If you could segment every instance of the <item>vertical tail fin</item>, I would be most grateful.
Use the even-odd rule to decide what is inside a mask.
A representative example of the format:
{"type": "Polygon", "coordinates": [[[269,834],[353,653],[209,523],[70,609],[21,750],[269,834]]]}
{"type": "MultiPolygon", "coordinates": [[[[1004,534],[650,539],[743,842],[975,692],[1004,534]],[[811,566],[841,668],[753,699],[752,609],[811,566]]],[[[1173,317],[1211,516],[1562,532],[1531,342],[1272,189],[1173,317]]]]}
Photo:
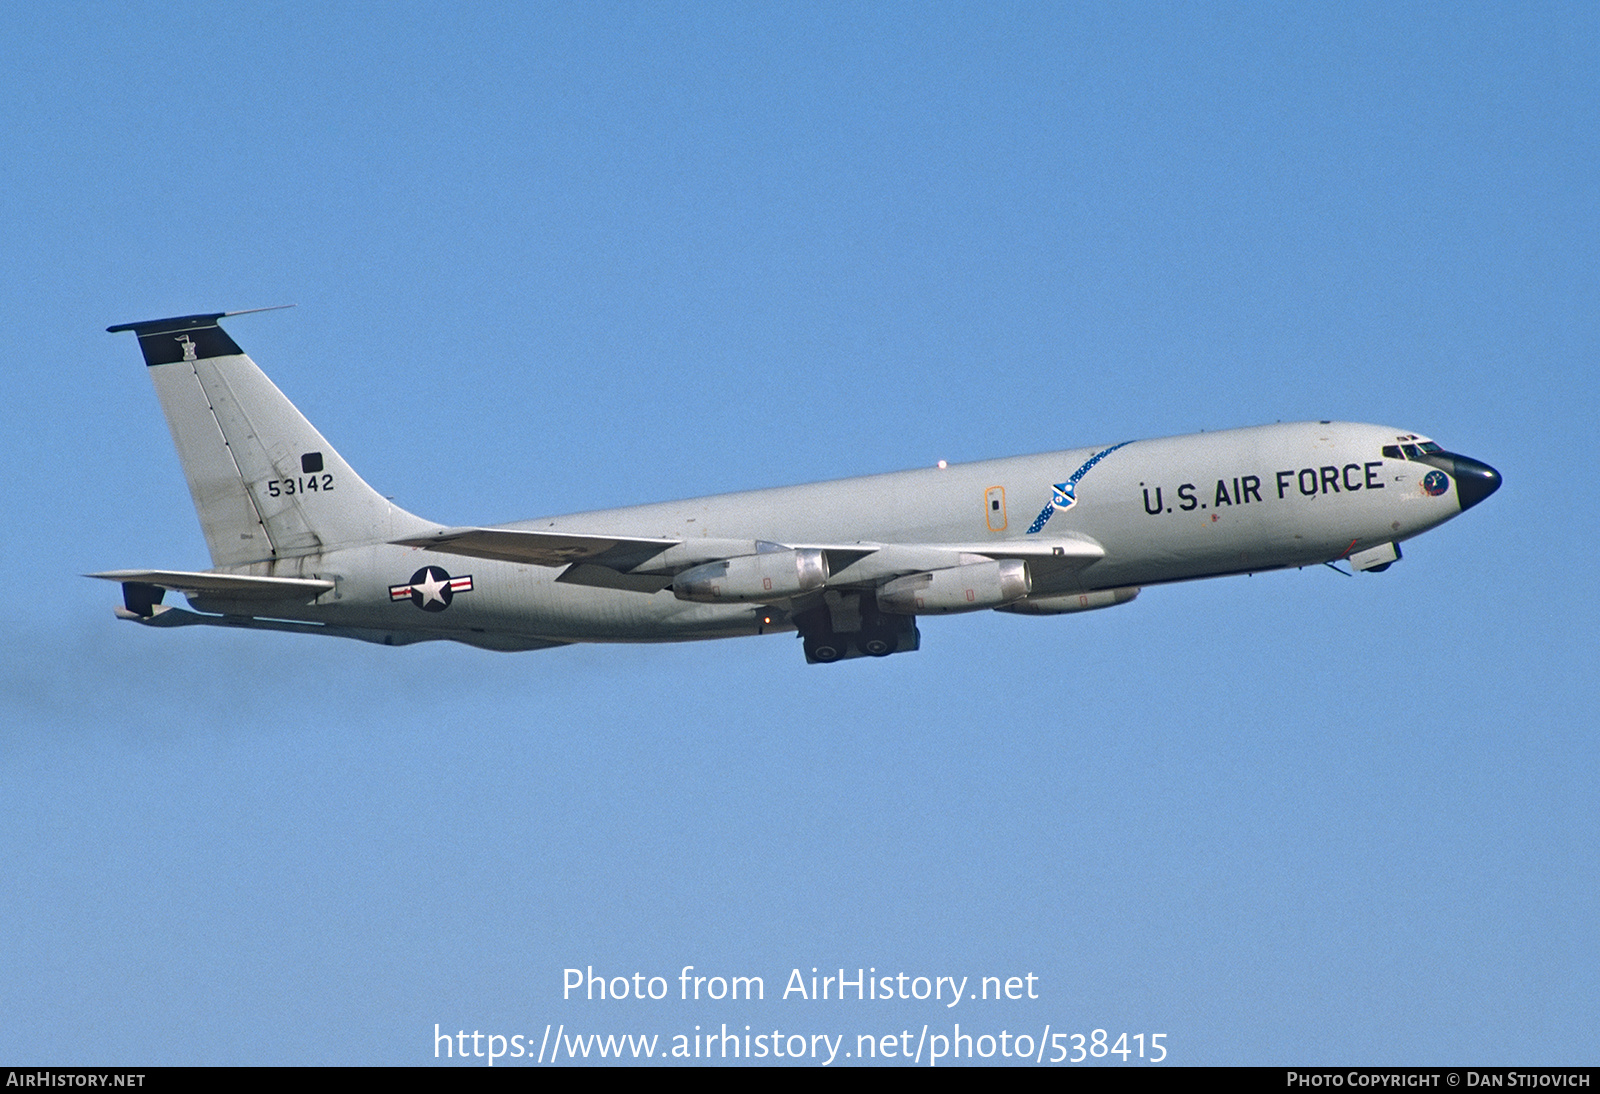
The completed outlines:
{"type": "Polygon", "coordinates": [[[118,325],[108,331],[135,331],[169,425],[213,561],[216,567],[300,557],[342,546],[389,540],[438,527],[391,504],[365,483],[216,322],[232,313],[216,313],[118,325]]]}

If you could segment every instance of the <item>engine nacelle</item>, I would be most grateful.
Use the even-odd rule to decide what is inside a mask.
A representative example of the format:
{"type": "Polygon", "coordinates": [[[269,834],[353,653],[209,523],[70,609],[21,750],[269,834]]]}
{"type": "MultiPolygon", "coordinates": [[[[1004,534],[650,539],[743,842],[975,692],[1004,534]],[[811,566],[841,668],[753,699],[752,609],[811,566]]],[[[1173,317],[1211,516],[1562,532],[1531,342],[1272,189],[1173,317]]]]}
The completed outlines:
{"type": "Polygon", "coordinates": [[[1070,593],[1038,597],[1030,596],[1016,602],[1002,606],[995,610],[1028,615],[1053,615],[1092,610],[1114,606],[1133,600],[1140,592],[1140,587],[1123,587],[1082,593],[1070,593]]]}
{"type": "Polygon", "coordinates": [[[677,575],[670,586],[678,599],[705,603],[764,602],[792,597],[824,587],[830,574],[823,550],[814,548],[765,551],[700,565],[677,575]]]}
{"type": "Polygon", "coordinates": [[[877,591],[877,604],[882,611],[898,614],[948,614],[997,608],[1027,596],[1031,588],[1031,579],[1024,561],[1016,558],[963,565],[906,576],[889,582],[877,591]]]}

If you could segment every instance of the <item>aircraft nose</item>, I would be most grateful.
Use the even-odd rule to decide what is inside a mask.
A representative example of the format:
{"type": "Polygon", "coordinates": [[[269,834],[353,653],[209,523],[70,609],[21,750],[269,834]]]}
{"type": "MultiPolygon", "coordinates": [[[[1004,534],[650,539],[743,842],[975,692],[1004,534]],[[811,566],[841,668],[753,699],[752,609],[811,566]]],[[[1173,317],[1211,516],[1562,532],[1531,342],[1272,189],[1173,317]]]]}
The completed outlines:
{"type": "Polygon", "coordinates": [[[1457,490],[1461,511],[1465,511],[1494,493],[1501,486],[1502,478],[1496,470],[1483,462],[1457,454],[1452,454],[1457,490]]]}

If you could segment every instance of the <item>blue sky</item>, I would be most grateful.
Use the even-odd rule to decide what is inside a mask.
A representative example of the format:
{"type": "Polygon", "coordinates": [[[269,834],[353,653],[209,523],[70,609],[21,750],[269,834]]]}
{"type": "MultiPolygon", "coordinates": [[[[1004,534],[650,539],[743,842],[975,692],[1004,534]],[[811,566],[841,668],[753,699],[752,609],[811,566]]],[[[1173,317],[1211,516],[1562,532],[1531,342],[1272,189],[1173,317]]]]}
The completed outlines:
{"type": "Polygon", "coordinates": [[[307,5],[12,6],[0,18],[6,456],[0,548],[13,576],[0,684],[0,1058],[17,1063],[423,1063],[445,1032],[694,1034],[695,1027],[843,1036],[911,1032],[1163,1034],[1172,1063],[1595,1063],[1599,992],[1595,505],[1579,487],[1594,440],[1600,21],[1588,5],[1137,6],[307,5]],[[1506,486],[1483,506],[1420,539],[1382,576],[1293,572],[1158,588],[1113,611],[1054,620],[982,614],[927,622],[916,655],[808,667],[790,637],[501,655],[441,645],[392,650],[282,635],[145,631],[113,620],[116,588],[77,575],[118,567],[204,568],[206,550],[135,342],[112,323],[286,303],[296,310],[231,320],[233,335],[369,481],[415,513],[470,524],[1279,420],[1338,418],[1414,429],[1499,468],[1506,486]],[[968,977],[1037,975],[1037,1000],[838,1004],[779,998],[793,969],[968,977]],[[662,1002],[562,1000],[563,969],[668,980],[662,1002]],[[682,966],[766,981],[759,1003],[678,1000],[682,966]]]}

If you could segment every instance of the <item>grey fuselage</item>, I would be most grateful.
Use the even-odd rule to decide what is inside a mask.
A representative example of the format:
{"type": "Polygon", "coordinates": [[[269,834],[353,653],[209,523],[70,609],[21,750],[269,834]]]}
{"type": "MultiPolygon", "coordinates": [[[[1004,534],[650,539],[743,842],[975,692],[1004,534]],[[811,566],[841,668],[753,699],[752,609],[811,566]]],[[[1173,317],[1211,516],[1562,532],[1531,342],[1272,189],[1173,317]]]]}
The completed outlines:
{"type": "MultiPolygon", "coordinates": [[[[1026,541],[1043,510],[1052,508],[1036,536],[1076,538],[1103,547],[1104,557],[1078,568],[1031,564],[1033,598],[1318,564],[1418,535],[1454,517],[1477,499],[1463,496],[1452,474],[1441,491],[1435,465],[1381,454],[1405,432],[1381,426],[1328,422],[1281,424],[1026,456],[531,520],[500,526],[509,529],[706,541],[712,558],[722,542],[853,545],[879,549],[833,573],[829,584],[871,586],[875,576],[954,564],[951,550],[1026,541]],[[1071,506],[1050,506],[1056,488],[1105,448],[1111,449],[1076,482],[1071,506]]],[[[496,648],[518,648],[520,638],[561,642],[685,640],[793,630],[784,612],[761,604],[700,604],[677,599],[670,589],[647,593],[560,583],[558,569],[379,543],[234,568],[235,572],[333,579],[336,587],[310,604],[274,614],[329,626],[395,632],[396,638],[449,637],[496,648]],[[390,591],[430,564],[471,579],[471,590],[453,596],[447,611],[424,612],[390,591]]],[[[201,611],[240,612],[250,607],[216,598],[190,597],[201,611]]]]}

